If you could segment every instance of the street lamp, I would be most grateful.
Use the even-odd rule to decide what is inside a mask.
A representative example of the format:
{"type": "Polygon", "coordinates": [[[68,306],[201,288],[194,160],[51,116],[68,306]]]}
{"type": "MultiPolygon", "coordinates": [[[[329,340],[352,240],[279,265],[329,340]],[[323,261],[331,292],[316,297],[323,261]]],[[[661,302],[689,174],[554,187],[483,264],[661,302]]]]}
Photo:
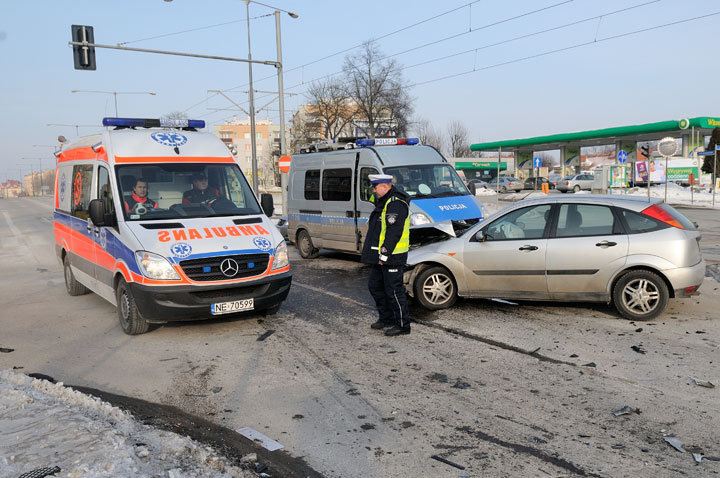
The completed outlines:
{"type": "Polygon", "coordinates": [[[58,124],[53,123],[49,124],[46,124],[46,126],[71,127],[75,127],[76,129],[76,135],[79,136],[79,127],[89,127],[96,128],[99,126],[95,125],[89,125],[69,124],[58,124]]]}
{"type": "Polygon", "coordinates": [[[115,115],[117,118],[118,114],[117,99],[117,95],[122,94],[148,94],[153,96],[157,94],[156,92],[125,92],[109,91],[87,90],[71,90],[71,93],[90,93],[111,94],[114,96],[115,108],[115,115]]]}

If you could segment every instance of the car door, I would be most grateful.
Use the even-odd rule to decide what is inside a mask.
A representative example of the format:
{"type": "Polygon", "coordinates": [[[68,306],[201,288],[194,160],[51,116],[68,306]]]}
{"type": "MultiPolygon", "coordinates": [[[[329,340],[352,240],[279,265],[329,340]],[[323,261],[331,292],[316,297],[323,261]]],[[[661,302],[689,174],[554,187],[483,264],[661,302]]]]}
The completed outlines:
{"type": "Polygon", "coordinates": [[[373,195],[373,190],[368,175],[380,173],[376,167],[363,164],[363,159],[362,155],[359,167],[356,195],[356,213],[357,217],[356,224],[357,229],[356,233],[358,240],[358,251],[360,251],[368,228],[368,220],[375,207],[374,203],[370,200],[373,195]]]}
{"type": "Polygon", "coordinates": [[[95,243],[92,223],[89,217],[89,204],[92,196],[93,164],[78,164],[73,167],[71,185],[71,221],[72,233],[69,246],[70,262],[74,273],[84,285],[92,286],[95,273],[95,243]]]}
{"type": "Polygon", "coordinates": [[[355,211],[353,197],[353,175],[355,160],[355,152],[349,152],[328,157],[325,161],[321,179],[321,195],[323,214],[321,232],[322,230],[322,243],[325,248],[350,251],[356,251],[355,242],[355,211]]]}
{"type": "Polygon", "coordinates": [[[624,232],[613,209],[608,205],[568,203],[559,205],[557,223],[547,244],[546,265],[548,290],[552,299],[565,300],[604,300],[607,296],[607,284],[617,271],[625,265],[628,249],[628,237],[624,232]]]}
{"type": "Polygon", "coordinates": [[[551,204],[540,204],[511,211],[483,228],[484,240],[480,241],[474,236],[469,239],[463,253],[463,260],[468,291],[464,291],[467,296],[537,299],[544,299],[548,297],[545,275],[545,258],[547,243],[548,225],[551,209],[551,204]]]}

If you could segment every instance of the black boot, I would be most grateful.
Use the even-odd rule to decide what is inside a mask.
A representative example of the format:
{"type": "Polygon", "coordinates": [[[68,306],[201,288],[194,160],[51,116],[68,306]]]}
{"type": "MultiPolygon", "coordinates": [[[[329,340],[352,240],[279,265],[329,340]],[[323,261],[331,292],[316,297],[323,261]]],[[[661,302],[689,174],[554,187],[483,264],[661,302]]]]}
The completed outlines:
{"type": "Polygon", "coordinates": [[[392,327],[394,323],[381,320],[377,320],[377,321],[371,324],[371,328],[377,330],[383,329],[388,327],[392,327]]]}
{"type": "Polygon", "coordinates": [[[390,336],[405,335],[410,334],[410,327],[404,328],[395,325],[385,331],[383,335],[390,336]]]}

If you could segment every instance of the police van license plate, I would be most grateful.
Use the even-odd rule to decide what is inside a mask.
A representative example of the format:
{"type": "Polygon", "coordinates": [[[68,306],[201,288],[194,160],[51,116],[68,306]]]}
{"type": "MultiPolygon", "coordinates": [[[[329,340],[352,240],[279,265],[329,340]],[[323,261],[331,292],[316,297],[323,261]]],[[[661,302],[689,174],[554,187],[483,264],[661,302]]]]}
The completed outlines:
{"type": "Polygon", "coordinates": [[[245,311],[254,309],[254,298],[247,299],[227,302],[211,304],[211,313],[214,315],[218,315],[230,313],[245,311]]]}

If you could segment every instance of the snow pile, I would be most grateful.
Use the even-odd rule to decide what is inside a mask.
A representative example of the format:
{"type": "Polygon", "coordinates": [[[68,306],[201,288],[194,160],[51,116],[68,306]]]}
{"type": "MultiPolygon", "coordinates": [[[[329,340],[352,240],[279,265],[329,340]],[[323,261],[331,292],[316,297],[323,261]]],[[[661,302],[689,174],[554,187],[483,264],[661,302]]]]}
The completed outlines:
{"type": "Polygon", "coordinates": [[[475,196],[493,196],[497,195],[497,191],[494,189],[477,187],[475,192],[475,196]]]}
{"type": "MultiPolygon", "coordinates": [[[[712,189],[708,188],[696,188],[692,195],[690,189],[671,182],[667,186],[667,201],[669,204],[686,205],[693,205],[705,207],[712,207],[712,189]]],[[[665,184],[651,186],[650,191],[651,198],[665,198],[665,184]]],[[[648,193],[646,186],[645,187],[631,188],[627,191],[627,195],[639,197],[647,197],[648,193]]],[[[720,207],[720,192],[716,192],[715,207],[720,207]]]]}
{"type": "Polygon", "coordinates": [[[225,459],[216,455],[213,450],[188,438],[147,426],[134,420],[131,415],[99,399],[47,381],[34,379],[10,370],[0,370],[0,468],[3,476],[16,476],[43,467],[59,466],[62,470],[57,476],[69,477],[114,476],[224,477],[250,477],[255,475],[227,463],[225,459]]]}

